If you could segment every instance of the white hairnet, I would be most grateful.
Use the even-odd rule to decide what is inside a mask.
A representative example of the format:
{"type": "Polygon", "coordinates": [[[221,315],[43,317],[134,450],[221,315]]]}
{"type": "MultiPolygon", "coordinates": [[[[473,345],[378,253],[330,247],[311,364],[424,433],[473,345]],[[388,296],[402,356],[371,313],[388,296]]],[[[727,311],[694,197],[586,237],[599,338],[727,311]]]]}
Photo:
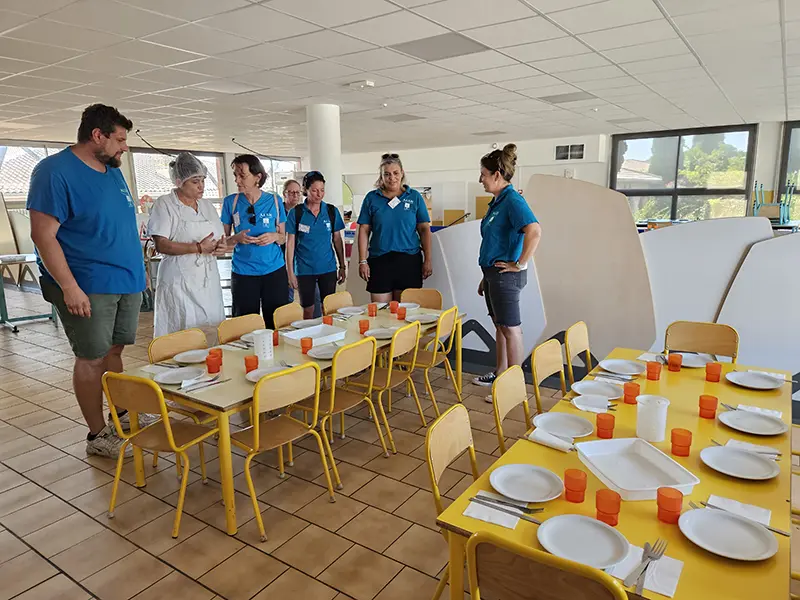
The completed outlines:
{"type": "Polygon", "coordinates": [[[173,182],[178,188],[187,180],[193,177],[198,176],[207,177],[207,169],[202,162],[190,153],[181,151],[169,165],[170,175],[173,182]]]}

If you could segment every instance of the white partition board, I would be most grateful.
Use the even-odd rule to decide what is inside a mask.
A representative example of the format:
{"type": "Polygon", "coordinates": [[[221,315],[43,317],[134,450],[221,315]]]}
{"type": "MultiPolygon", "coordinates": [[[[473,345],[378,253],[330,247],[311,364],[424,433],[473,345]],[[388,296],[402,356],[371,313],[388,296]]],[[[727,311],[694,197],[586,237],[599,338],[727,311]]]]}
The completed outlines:
{"type": "Polygon", "coordinates": [[[740,336],[739,363],[767,368],[788,370],[794,373],[800,372],[800,278],[797,273],[800,262],[800,234],[789,234],[754,244],[745,258],[724,301],[718,320],[736,328],[740,336]]]}
{"type": "Polygon", "coordinates": [[[655,322],[652,297],[642,248],[626,197],[618,192],[582,181],[547,175],[533,175],[525,188],[525,195],[542,227],[542,238],[535,259],[547,323],[541,339],[547,339],[581,320],[588,324],[592,354],[603,358],[615,347],[650,349],[655,338],[655,322]]]}
{"type": "Polygon", "coordinates": [[[639,235],[644,254],[653,298],[656,329],[656,338],[651,350],[663,351],[665,331],[670,323],[681,320],[713,322],[717,317],[726,293],[746,253],[753,244],[774,237],[769,219],[761,217],[741,217],[706,220],[660,228],[639,235]]]}
{"type": "Polygon", "coordinates": [[[363,305],[370,302],[370,296],[366,289],[366,283],[359,275],[358,233],[356,236],[350,259],[345,288],[351,294],[355,305],[363,305]]]}

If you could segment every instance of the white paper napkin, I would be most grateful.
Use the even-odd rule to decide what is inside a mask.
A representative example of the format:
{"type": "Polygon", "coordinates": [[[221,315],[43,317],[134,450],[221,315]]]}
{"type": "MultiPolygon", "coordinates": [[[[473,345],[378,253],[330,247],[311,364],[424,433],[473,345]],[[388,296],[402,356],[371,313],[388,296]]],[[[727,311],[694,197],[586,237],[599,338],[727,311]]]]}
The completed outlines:
{"type": "Polygon", "coordinates": [[[638,360],[646,362],[654,362],[658,360],[658,354],[650,352],[645,352],[638,357],[638,360]]]}
{"type": "Polygon", "coordinates": [[[589,412],[602,414],[608,412],[608,399],[604,398],[592,398],[585,396],[579,396],[574,399],[574,405],[581,410],[589,412]]]}
{"type": "Polygon", "coordinates": [[[165,367],[157,365],[149,365],[142,368],[141,370],[144,372],[156,375],[163,372],[171,370],[169,367],[165,367]]]}
{"type": "Polygon", "coordinates": [[[772,416],[778,418],[782,418],[782,412],[780,411],[752,406],[740,404],[736,407],[741,410],[772,416]]]}
{"type": "Polygon", "coordinates": [[[725,446],[751,452],[755,452],[766,458],[771,458],[775,460],[780,452],[778,449],[769,446],[756,444],[730,439],[726,442],[725,446]]]}
{"type": "Polygon", "coordinates": [[[206,374],[203,374],[197,377],[189,379],[182,380],[180,389],[184,389],[199,383],[211,380],[211,377],[206,374]]]}
{"type": "MultiPolygon", "coordinates": [[[[507,513],[496,510],[485,505],[474,502],[470,502],[468,506],[462,514],[466,516],[511,529],[515,528],[520,519],[507,513]]],[[[480,497],[503,500],[523,507],[527,507],[527,503],[516,501],[500,495],[486,491],[479,491],[476,495],[480,497]]],[[[503,507],[513,511],[512,507],[503,507]]]]}
{"type": "Polygon", "coordinates": [[[754,505],[746,504],[727,498],[714,495],[710,495],[707,504],[755,521],[765,525],[769,525],[771,518],[771,511],[754,505]]]}
{"type": "Polygon", "coordinates": [[[528,439],[539,444],[565,452],[568,452],[574,448],[572,440],[567,441],[567,439],[556,436],[539,427],[534,430],[528,437],[528,439]]]}
{"type": "Polygon", "coordinates": [[[601,376],[595,376],[594,380],[600,382],[604,382],[616,385],[622,387],[626,381],[618,380],[601,376]]]}
{"type": "Polygon", "coordinates": [[[232,350],[236,350],[241,351],[245,349],[243,347],[227,344],[225,344],[219,347],[223,349],[231,351],[232,350]]]}
{"type": "MultiPolygon", "coordinates": [[[[670,597],[674,596],[683,567],[684,562],[664,555],[660,560],[650,562],[645,573],[644,586],[647,590],[670,597]]],[[[620,563],[606,570],[606,572],[622,581],[642,562],[643,548],[631,544],[627,558],[620,563]]]]}
{"type": "Polygon", "coordinates": [[[770,372],[757,370],[751,370],[753,369],[747,371],[749,372],[756,373],[772,377],[782,381],[787,381],[789,380],[785,374],[781,373],[770,372]]]}

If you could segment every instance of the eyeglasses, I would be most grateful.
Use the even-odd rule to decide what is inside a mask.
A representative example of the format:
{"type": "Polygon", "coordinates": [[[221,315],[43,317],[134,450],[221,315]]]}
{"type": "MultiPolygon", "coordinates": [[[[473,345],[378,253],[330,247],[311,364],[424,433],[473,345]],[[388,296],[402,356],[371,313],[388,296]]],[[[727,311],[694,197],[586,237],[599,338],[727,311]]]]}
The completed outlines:
{"type": "Polygon", "coordinates": [[[247,212],[250,216],[251,215],[248,219],[251,225],[255,225],[256,221],[254,205],[251,205],[247,207],[247,212]]]}
{"type": "Polygon", "coordinates": [[[382,160],[391,159],[399,159],[399,154],[395,153],[384,153],[381,158],[382,160]]]}

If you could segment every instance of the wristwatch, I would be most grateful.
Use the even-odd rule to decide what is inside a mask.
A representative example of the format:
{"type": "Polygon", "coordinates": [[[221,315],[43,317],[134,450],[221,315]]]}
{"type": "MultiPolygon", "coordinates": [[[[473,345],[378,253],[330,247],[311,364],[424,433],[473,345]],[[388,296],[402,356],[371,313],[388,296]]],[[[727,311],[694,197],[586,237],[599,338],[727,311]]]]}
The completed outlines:
{"type": "Polygon", "coordinates": [[[359,263],[359,265],[363,265],[368,264],[368,260],[360,260],[359,263]]]}
{"type": "Polygon", "coordinates": [[[523,271],[527,270],[528,266],[527,263],[523,264],[522,265],[519,261],[515,261],[514,265],[521,271],[523,271]]]}

